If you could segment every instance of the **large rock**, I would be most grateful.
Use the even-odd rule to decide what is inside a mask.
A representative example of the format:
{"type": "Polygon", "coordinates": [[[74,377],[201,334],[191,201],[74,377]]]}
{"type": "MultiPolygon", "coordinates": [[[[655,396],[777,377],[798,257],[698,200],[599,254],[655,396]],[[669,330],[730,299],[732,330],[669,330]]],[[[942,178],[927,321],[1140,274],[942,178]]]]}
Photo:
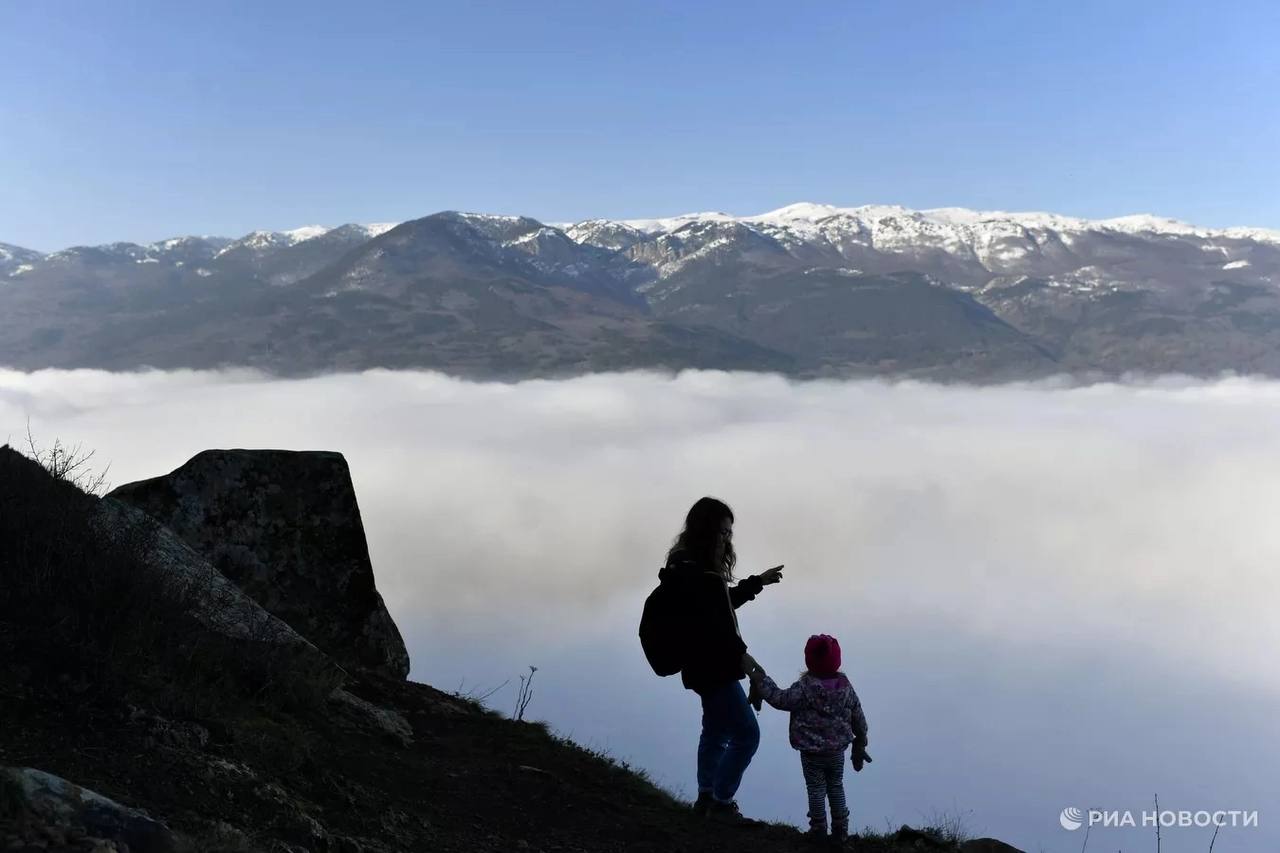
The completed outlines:
{"type": "Polygon", "coordinates": [[[53,827],[81,830],[88,835],[128,845],[128,849],[137,853],[172,853],[175,849],[175,839],[167,827],[140,810],[129,808],[86,788],[49,773],[27,767],[0,767],[0,783],[9,808],[17,807],[53,827]]]}
{"type": "Polygon", "coordinates": [[[1025,853],[1022,850],[999,840],[991,838],[979,838],[966,841],[961,844],[959,849],[960,853],[1025,853]]]}
{"type": "Polygon", "coordinates": [[[311,649],[316,656],[321,655],[315,646],[283,621],[265,610],[255,599],[220,573],[211,563],[171,530],[140,509],[116,498],[106,497],[98,505],[97,523],[105,536],[142,531],[147,537],[146,557],[153,567],[172,580],[174,593],[189,606],[191,614],[209,628],[225,636],[237,639],[295,645],[311,649]]]}
{"type": "Polygon", "coordinates": [[[362,522],[347,462],[340,453],[267,450],[211,450],[202,452],[168,475],[123,485],[107,497],[139,508],[174,532],[261,605],[342,664],[371,669],[403,678],[409,673],[409,657],[402,638],[376,588],[362,522]]]}

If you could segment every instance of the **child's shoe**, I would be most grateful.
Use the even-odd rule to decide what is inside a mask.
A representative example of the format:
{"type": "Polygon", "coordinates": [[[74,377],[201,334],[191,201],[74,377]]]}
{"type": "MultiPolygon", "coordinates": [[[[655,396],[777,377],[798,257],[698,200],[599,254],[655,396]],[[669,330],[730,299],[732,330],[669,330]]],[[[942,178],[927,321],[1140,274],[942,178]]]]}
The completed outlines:
{"type": "Polygon", "coordinates": [[[844,849],[848,834],[848,829],[847,822],[837,821],[833,821],[831,835],[829,840],[830,846],[834,849],[844,849]]]}
{"type": "Polygon", "coordinates": [[[819,827],[814,826],[804,833],[804,837],[807,842],[816,845],[824,845],[828,843],[828,836],[825,826],[819,827]]]}

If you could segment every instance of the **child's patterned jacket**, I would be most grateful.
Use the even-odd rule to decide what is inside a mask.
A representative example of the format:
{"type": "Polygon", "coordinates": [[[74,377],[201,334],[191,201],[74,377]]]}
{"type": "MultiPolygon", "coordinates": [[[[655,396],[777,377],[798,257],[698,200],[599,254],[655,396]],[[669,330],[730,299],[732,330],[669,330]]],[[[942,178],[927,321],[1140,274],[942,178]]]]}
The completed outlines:
{"type": "Polygon", "coordinates": [[[842,751],[856,741],[864,747],[867,742],[868,726],[858,696],[846,676],[841,673],[832,678],[821,678],[806,672],[790,687],[782,689],[767,675],[761,675],[756,681],[758,690],[763,699],[776,709],[791,712],[789,733],[791,746],[799,751],[842,751]]]}

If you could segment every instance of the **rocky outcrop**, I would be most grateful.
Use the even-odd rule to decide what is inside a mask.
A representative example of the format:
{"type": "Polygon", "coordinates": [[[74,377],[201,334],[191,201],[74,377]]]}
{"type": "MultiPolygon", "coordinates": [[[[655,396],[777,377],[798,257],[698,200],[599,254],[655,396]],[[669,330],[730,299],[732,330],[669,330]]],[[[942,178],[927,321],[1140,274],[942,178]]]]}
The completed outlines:
{"type": "Polygon", "coordinates": [[[147,537],[147,546],[143,551],[153,567],[173,583],[173,591],[201,623],[222,635],[236,639],[298,645],[318,652],[313,645],[280,619],[268,612],[243,590],[216,570],[208,560],[145,512],[122,501],[106,497],[98,505],[98,525],[105,535],[143,535],[147,537]]]}
{"type": "Polygon", "coordinates": [[[409,657],[402,638],[376,588],[363,526],[347,462],[340,453],[269,450],[205,450],[170,474],[122,486],[110,493],[107,498],[142,510],[177,536],[268,611],[340,663],[404,678],[409,672],[409,657]]]}
{"type": "Polygon", "coordinates": [[[0,767],[0,785],[3,789],[6,809],[19,812],[30,822],[34,820],[41,828],[40,836],[26,845],[20,837],[9,844],[10,849],[46,850],[51,846],[59,848],[101,850],[127,849],[133,853],[172,853],[175,849],[175,840],[169,829],[140,810],[132,809],[60,777],[33,768],[17,767],[0,767]]]}
{"type": "Polygon", "coordinates": [[[1024,853],[1024,851],[996,839],[987,837],[964,840],[959,840],[954,837],[955,833],[948,833],[937,828],[917,829],[904,824],[895,832],[884,839],[894,845],[893,850],[907,849],[918,851],[936,851],[936,853],[1024,853]]]}
{"type": "Polygon", "coordinates": [[[355,723],[357,728],[369,730],[391,738],[405,748],[413,743],[413,729],[406,719],[396,711],[377,706],[339,687],[330,695],[329,700],[334,707],[341,710],[346,719],[355,723]]]}
{"type": "Polygon", "coordinates": [[[980,838],[970,840],[962,843],[959,849],[960,853],[1024,853],[1019,849],[994,838],[980,838]]]}

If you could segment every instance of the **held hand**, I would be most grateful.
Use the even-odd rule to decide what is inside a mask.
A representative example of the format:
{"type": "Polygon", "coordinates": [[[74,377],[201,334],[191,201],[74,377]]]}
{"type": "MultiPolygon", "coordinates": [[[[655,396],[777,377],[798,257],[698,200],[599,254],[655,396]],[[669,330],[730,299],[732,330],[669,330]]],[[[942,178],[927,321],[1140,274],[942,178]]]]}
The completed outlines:
{"type": "Polygon", "coordinates": [[[765,674],[763,669],[750,653],[744,653],[742,657],[742,668],[753,682],[765,674]]]}
{"type": "Polygon", "coordinates": [[[759,574],[758,577],[763,585],[769,585],[779,583],[782,579],[782,574],[783,564],[769,569],[759,574]]]}
{"type": "Polygon", "coordinates": [[[763,697],[759,690],[759,682],[753,679],[750,683],[750,689],[748,693],[748,702],[757,713],[761,713],[763,702],[763,697]]]}

